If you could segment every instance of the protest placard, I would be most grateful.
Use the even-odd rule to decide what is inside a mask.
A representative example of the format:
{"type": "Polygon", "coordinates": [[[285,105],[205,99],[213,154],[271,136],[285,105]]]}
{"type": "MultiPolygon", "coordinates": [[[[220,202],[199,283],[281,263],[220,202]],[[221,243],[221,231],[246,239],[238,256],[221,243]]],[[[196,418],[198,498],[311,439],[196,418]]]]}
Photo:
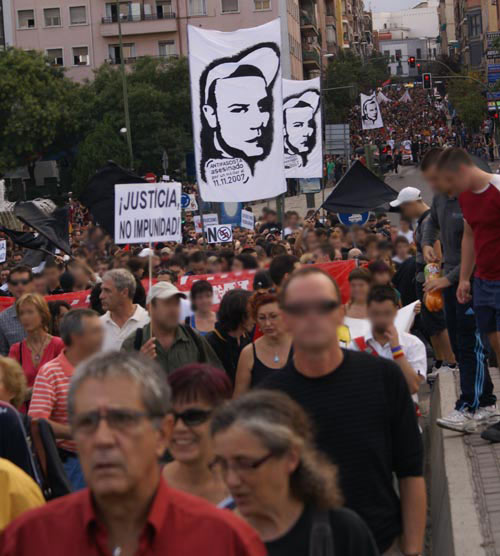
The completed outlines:
{"type": "MultiPolygon", "coordinates": [[[[218,225],[219,221],[218,220],[218,215],[215,213],[203,214],[203,219],[205,226],[211,226],[218,225]]],[[[202,233],[203,229],[201,217],[200,215],[197,215],[193,217],[194,224],[196,233],[202,233]]]]}
{"type": "Polygon", "coordinates": [[[177,183],[166,183],[162,182],[151,184],[115,184],[115,243],[120,244],[143,243],[162,241],[181,241],[181,185],[177,183]]]}
{"type": "Polygon", "coordinates": [[[249,229],[250,230],[254,230],[255,228],[254,216],[252,212],[243,209],[241,212],[241,228],[249,229]]]}
{"type": "Polygon", "coordinates": [[[221,243],[232,242],[233,238],[232,230],[232,226],[227,224],[221,224],[223,225],[209,226],[205,226],[206,234],[208,243],[221,243]]]}
{"type": "Polygon", "coordinates": [[[7,253],[7,244],[6,240],[0,240],[0,263],[1,263],[5,262],[7,253]]]}

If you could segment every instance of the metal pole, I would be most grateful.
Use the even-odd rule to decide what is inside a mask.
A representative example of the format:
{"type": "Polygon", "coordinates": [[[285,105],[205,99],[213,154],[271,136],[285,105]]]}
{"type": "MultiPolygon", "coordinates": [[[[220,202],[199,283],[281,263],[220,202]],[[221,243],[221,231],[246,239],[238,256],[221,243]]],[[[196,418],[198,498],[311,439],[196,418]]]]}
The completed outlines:
{"type": "Polygon", "coordinates": [[[199,194],[196,194],[196,197],[198,205],[198,209],[201,221],[202,227],[203,243],[206,250],[207,240],[205,225],[204,216],[201,197],[199,194]]]}
{"type": "MultiPolygon", "coordinates": [[[[323,91],[323,84],[324,80],[323,69],[323,52],[324,51],[320,50],[320,97],[321,107],[322,127],[321,131],[322,149],[322,177],[321,182],[322,202],[322,206],[324,205],[325,199],[325,174],[324,170],[325,144],[326,123],[325,118],[324,96],[323,91]]],[[[325,209],[323,208],[323,219],[325,219],[325,209]]]]}
{"type": "Polygon", "coordinates": [[[129,108],[128,99],[128,94],[126,77],[125,64],[123,53],[123,46],[121,22],[120,5],[119,0],[116,0],[119,42],[120,60],[120,65],[122,80],[123,97],[124,105],[126,133],[129,156],[129,160],[130,170],[133,170],[134,166],[134,162],[132,144],[131,129],[129,108]]]}

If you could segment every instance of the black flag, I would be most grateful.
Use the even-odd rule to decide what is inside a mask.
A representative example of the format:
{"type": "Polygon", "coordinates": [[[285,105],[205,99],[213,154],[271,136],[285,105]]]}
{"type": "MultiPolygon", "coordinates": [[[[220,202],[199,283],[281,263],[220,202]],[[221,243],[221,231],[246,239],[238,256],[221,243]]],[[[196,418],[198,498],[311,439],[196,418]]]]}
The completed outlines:
{"type": "Polygon", "coordinates": [[[380,208],[386,209],[387,204],[397,198],[398,193],[357,160],[351,166],[346,172],[322,205],[325,210],[337,213],[362,213],[380,208]]]}
{"type": "Polygon", "coordinates": [[[112,161],[109,161],[104,167],[98,170],[90,180],[80,200],[84,206],[88,208],[97,224],[106,230],[107,233],[114,237],[115,191],[114,184],[148,183],[145,179],[136,175],[132,172],[121,167],[112,161]]]}

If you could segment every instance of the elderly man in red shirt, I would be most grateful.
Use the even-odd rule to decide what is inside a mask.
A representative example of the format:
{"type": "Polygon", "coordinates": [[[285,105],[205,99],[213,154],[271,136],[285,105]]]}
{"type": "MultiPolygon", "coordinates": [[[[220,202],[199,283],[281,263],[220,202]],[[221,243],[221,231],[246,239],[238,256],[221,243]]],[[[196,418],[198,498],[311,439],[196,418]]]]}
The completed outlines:
{"type": "Polygon", "coordinates": [[[161,477],[159,459],[166,450],[172,433],[174,418],[171,413],[171,395],[165,376],[155,362],[135,353],[111,352],[89,360],[78,367],[73,377],[68,398],[70,420],[82,467],[89,488],[51,502],[42,508],[28,512],[9,525],[0,536],[0,556],[146,556],[171,554],[177,556],[192,556],[198,554],[218,556],[264,556],[266,552],[257,535],[250,527],[229,511],[221,510],[202,500],[169,488],[161,477]]]}

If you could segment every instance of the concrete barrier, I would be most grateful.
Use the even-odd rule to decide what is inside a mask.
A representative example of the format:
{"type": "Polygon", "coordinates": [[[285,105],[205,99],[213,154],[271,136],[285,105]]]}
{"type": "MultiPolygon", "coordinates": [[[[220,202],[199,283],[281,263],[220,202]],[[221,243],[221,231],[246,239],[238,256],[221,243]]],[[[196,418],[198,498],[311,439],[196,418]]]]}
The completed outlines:
{"type": "Polygon", "coordinates": [[[483,556],[487,554],[483,546],[484,540],[482,535],[477,511],[475,503],[471,470],[462,434],[439,428],[435,423],[437,418],[453,410],[457,395],[454,375],[450,373],[439,376],[431,396],[429,429],[431,453],[430,477],[426,479],[430,480],[432,543],[432,554],[438,556],[483,556]]]}

